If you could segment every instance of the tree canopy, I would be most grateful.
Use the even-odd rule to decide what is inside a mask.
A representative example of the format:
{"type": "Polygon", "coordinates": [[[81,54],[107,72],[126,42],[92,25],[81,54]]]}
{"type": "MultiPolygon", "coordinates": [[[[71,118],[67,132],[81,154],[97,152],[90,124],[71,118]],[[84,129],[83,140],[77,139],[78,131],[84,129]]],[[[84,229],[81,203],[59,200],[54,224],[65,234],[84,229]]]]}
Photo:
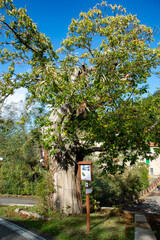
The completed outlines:
{"type": "Polygon", "coordinates": [[[39,31],[37,26],[30,18],[27,14],[27,10],[23,8],[17,9],[13,4],[13,0],[3,0],[0,4],[1,11],[0,20],[1,38],[0,47],[0,58],[1,64],[6,64],[8,71],[1,73],[0,80],[0,92],[2,101],[17,88],[24,87],[28,89],[28,104],[32,102],[37,101],[44,105],[49,105],[52,111],[60,117],[57,127],[57,132],[51,122],[45,121],[47,128],[45,142],[45,146],[50,148],[55,147],[51,154],[56,154],[56,148],[64,153],[64,159],[68,159],[72,162],[71,152],[82,157],[81,159],[94,152],[101,152],[101,156],[99,156],[99,162],[105,169],[114,171],[118,168],[122,169],[127,161],[134,163],[139,156],[145,156],[148,150],[150,141],[153,139],[159,143],[155,136],[157,132],[152,130],[155,122],[158,127],[159,115],[159,108],[155,107],[153,100],[149,105],[143,102],[142,98],[143,94],[147,92],[147,78],[151,76],[153,69],[157,68],[160,62],[160,48],[151,48],[150,44],[153,40],[153,30],[145,25],[142,25],[135,15],[127,14],[125,9],[120,6],[112,6],[103,1],[87,12],[81,12],[78,19],[72,19],[66,39],[61,43],[62,47],[55,52],[49,38],[39,31]],[[22,63],[22,62],[30,66],[30,72],[19,73],[17,65],[22,63]],[[122,164],[119,166],[113,161],[121,156],[122,164]]]}

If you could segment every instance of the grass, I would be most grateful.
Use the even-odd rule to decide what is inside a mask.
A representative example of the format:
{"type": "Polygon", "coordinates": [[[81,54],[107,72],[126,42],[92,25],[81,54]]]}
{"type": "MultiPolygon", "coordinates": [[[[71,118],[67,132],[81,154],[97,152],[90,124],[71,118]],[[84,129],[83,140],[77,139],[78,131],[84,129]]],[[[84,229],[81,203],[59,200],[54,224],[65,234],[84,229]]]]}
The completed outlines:
{"type": "MultiPolygon", "coordinates": [[[[16,207],[0,207],[0,216],[6,219],[9,219],[16,222],[24,225],[33,229],[36,229],[41,232],[56,238],[58,240],[82,240],[80,239],[87,240],[134,240],[134,232],[133,215],[128,212],[120,212],[117,210],[109,210],[97,213],[91,213],[91,230],[88,234],[86,231],[86,214],[71,216],[65,216],[59,213],[54,213],[52,216],[53,219],[48,221],[40,220],[34,219],[36,218],[25,216],[27,215],[18,214],[14,211],[16,207]]],[[[30,208],[29,211],[33,211],[30,208]]]]}

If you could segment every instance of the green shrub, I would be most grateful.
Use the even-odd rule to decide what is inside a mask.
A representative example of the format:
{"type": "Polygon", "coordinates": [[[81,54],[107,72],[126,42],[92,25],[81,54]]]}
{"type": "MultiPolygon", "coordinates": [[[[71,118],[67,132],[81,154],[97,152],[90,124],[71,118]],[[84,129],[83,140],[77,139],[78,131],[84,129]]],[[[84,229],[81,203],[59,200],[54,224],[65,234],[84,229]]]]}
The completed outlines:
{"type": "Polygon", "coordinates": [[[23,195],[34,195],[34,186],[35,184],[33,180],[33,176],[34,172],[31,169],[28,164],[10,161],[11,162],[7,161],[1,165],[0,172],[0,193],[3,194],[23,195]]]}
{"type": "Polygon", "coordinates": [[[52,198],[52,196],[54,192],[54,188],[53,181],[52,179],[49,171],[42,169],[41,174],[41,176],[36,186],[36,195],[40,197],[41,203],[40,201],[39,209],[42,215],[44,215],[44,217],[46,217],[48,216],[50,211],[52,211],[53,207],[52,198]]]}
{"type": "Polygon", "coordinates": [[[140,191],[147,187],[148,187],[149,183],[148,178],[148,168],[147,164],[143,163],[139,163],[136,165],[132,167],[134,168],[130,169],[126,168],[126,169],[123,174],[117,173],[114,175],[105,176],[100,174],[94,175],[94,180],[91,184],[91,188],[93,189],[93,193],[91,195],[91,199],[93,199],[100,203],[100,206],[127,205],[133,203],[137,198],[140,191]]]}
{"type": "Polygon", "coordinates": [[[145,162],[141,162],[136,165],[134,165],[133,170],[140,176],[141,180],[141,190],[142,190],[148,187],[149,185],[148,174],[149,176],[149,168],[148,164],[144,163],[145,162]]]}

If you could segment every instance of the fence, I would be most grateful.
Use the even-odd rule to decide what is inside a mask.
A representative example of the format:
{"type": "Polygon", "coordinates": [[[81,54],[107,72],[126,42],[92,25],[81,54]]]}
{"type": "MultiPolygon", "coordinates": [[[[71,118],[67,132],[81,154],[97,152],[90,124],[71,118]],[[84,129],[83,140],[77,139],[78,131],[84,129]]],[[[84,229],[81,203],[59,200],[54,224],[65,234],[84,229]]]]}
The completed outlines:
{"type": "Polygon", "coordinates": [[[160,182],[160,177],[155,181],[154,181],[150,186],[143,190],[139,193],[139,198],[141,198],[146,195],[157,187],[160,182]]]}

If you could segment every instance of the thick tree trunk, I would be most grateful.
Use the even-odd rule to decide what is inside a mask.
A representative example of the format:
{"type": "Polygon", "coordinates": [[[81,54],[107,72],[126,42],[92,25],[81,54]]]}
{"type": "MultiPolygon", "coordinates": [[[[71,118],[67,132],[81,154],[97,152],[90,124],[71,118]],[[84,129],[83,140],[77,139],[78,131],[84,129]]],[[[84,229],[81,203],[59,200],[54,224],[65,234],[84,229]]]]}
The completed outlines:
{"type": "Polygon", "coordinates": [[[50,119],[53,123],[53,130],[54,128],[53,134],[57,137],[57,141],[52,145],[52,149],[55,150],[55,154],[50,157],[50,163],[49,165],[54,185],[55,191],[52,198],[53,206],[57,211],[62,211],[67,214],[74,214],[72,213],[80,214],[82,205],[81,196],[80,185],[77,168],[77,159],[76,154],[74,150],[70,144],[66,143],[62,134],[58,130],[59,123],[63,128],[63,122],[64,118],[72,114],[70,105],[66,103],[59,108],[54,110],[51,115],[50,119]]]}
{"type": "Polygon", "coordinates": [[[77,214],[81,213],[82,205],[82,203],[80,185],[78,174],[75,174],[75,166],[69,166],[66,170],[61,167],[53,157],[51,160],[50,169],[52,176],[55,189],[55,193],[53,195],[52,200],[53,202],[53,206],[57,211],[61,211],[67,214],[77,214]]]}

